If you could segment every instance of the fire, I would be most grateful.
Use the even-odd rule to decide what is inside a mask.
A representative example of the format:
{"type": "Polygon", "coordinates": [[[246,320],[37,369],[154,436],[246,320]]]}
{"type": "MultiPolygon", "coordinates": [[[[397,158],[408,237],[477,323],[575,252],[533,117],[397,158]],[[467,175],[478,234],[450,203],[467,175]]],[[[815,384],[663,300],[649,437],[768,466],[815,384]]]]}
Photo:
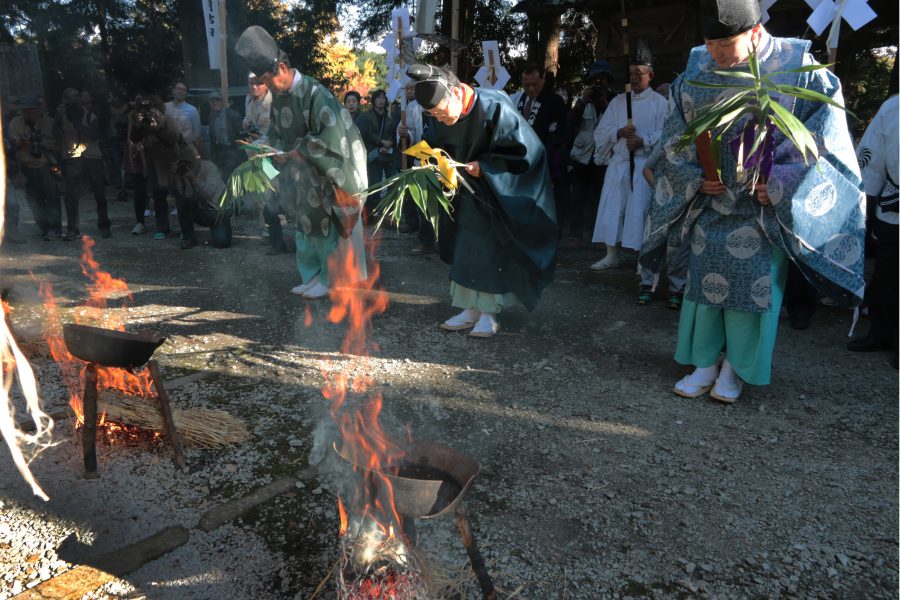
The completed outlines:
{"type": "MultiPolygon", "coordinates": [[[[78,324],[84,324],[124,331],[124,322],[116,312],[107,310],[107,298],[113,295],[122,296],[127,301],[133,299],[125,281],[114,277],[101,269],[94,256],[95,241],[86,235],[83,239],[83,251],[81,259],[81,270],[89,280],[86,305],[73,311],[74,321],[78,324]]],[[[44,334],[52,357],[58,363],[70,395],[69,403],[76,415],[78,423],[83,423],[82,399],[83,395],[83,373],[86,363],[70,354],[63,339],[63,328],[57,302],[49,283],[40,283],[39,292],[44,302],[45,317],[44,334]]],[[[124,369],[98,366],[98,389],[115,389],[127,394],[148,397],[154,395],[149,370],[133,372],[124,369]]],[[[99,424],[105,424],[105,415],[100,414],[99,424]]]]}
{"type": "MultiPolygon", "coordinates": [[[[402,519],[397,509],[389,474],[395,474],[405,451],[383,429],[380,419],[384,399],[370,376],[326,371],[322,394],[330,403],[330,415],[338,430],[339,438],[334,446],[353,468],[358,478],[349,497],[338,499],[339,527],[343,556],[339,582],[339,597],[347,600],[419,598],[419,575],[409,550],[409,543],[402,531],[402,519]]],[[[329,259],[329,273],[332,277],[328,321],[335,324],[347,322],[347,331],[341,347],[343,353],[365,356],[376,346],[369,343],[367,335],[374,317],[385,312],[388,306],[388,295],[377,287],[380,274],[379,264],[372,265],[369,278],[363,278],[357,266],[359,258],[348,244],[346,251],[335,252],[329,259]]],[[[304,323],[311,325],[311,316],[308,311],[304,323]]]]}

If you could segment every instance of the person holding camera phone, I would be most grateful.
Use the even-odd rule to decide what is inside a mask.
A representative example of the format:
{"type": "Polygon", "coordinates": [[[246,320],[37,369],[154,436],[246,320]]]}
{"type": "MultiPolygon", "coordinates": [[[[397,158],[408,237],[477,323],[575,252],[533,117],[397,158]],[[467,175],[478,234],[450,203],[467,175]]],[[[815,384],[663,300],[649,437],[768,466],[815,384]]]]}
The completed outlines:
{"type": "Polygon", "coordinates": [[[10,121],[10,138],[14,142],[21,175],[25,178],[25,194],[43,238],[48,241],[57,240],[62,238],[61,208],[54,168],[59,175],[59,170],[53,155],[58,147],[53,131],[53,121],[40,110],[37,98],[25,97],[21,100],[22,113],[10,121]]]}
{"type": "Polygon", "coordinates": [[[595,217],[594,211],[598,202],[609,157],[595,153],[594,131],[614,94],[610,87],[613,80],[611,68],[607,61],[600,60],[593,62],[585,76],[585,86],[569,114],[569,131],[574,132],[570,153],[570,163],[572,167],[572,197],[566,208],[565,214],[558,215],[562,224],[569,227],[569,239],[563,244],[570,248],[578,248],[581,244],[586,222],[589,228],[595,217]]]}
{"type": "Polygon", "coordinates": [[[232,235],[230,207],[224,209],[220,204],[220,199],[225,190],[225,185],[219,170],[213,162],[201,159],[194,146],[188,144],[181,147],[178,152],[178,158],[173,166],[172,189],[175,196],[179,223],[182,237],[180,245],[182,249],[190,249],[198,244],[194,224],[210,228],[211,245],[218,249],[230,247],[232,235]]]}
{"type": "Polygon", "coordinates": [[[172,165],[178,158],[179,149],[186,144],[180,132],[178,122],[171,116],[165,113],[161,99],[157,96],[148,96],[135,101],[130,120],[128,138],[133,150],[142,153],[144,172],[154,205],[156,230],[153,239],[163,240],[170,235],[169,215],[167,197],[172,171],[172,165]]]}
{"type": "Polygon", "coordinates": [[[79,207],[80,182],[86,178],[93,193],[97,207],[98,223],[101,237],[108,238],[111,234],[105,190],[105,170],[99,145],[100,131],[100,122],[96,115],[82,104],[81,94],[73,88],[67,88],[63,93],[63,104],[58,107],[54,131],[57,139],[61,145],[65,183],[65,202],[67,218],[67,231],[63,238],[66,242],[81,238],[79,207]]]}

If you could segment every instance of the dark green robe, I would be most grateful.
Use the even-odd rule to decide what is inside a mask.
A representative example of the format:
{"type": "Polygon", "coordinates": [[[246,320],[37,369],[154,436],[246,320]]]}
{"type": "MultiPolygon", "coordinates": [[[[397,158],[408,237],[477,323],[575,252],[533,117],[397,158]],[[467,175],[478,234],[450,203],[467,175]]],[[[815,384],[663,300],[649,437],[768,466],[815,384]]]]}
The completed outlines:
{"type": "Polygon", "coordinates": [[[461,186],[454,200],[453,219],[442,219],[440,235],[442,258],[451,264],[450,279],[460,285],[480,292],[498,294],[513,293],[529,311],[535,308],[543,290],[553,279],[558,235],[555,206],[545,149],[538,137],[502,91],[477,89],[473,108],[450,127],[437,122],[422,137],[433,147],[443,148],[458,162],[479,161],[481,177],[464,176],[475,191],[474,195],[461,186]]]}

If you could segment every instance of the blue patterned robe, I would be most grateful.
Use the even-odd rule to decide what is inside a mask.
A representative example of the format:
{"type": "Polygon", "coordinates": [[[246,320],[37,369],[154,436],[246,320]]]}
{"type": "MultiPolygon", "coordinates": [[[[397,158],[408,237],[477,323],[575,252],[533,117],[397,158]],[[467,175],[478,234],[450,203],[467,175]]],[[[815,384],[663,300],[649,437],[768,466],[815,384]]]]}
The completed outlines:
{"type": "MultiPolygon", "coordinates": [[[[757,313],[768,311],[772,301],[770,273],[772,247],[780,248],[821,291],[845,307],[860,304],[864,289],[863,269],[864,201],[858,168],[844,112],[826,104],[784,96],[777,99],[815,135],[821,160],[806,166],[799,152],[779,131],[775,131],[776,154],[767,189],[771,204],[763,207],[745,185],[736,183],[736,160],[726,142],[722,146],[722,180],[728,191],[715,197],[697,193],[704,179],[694,145],[677,152],[678,140],[699,108],[713,104],[727,90],[695,87],[688,80],[728,84],[734,81],[711,72],[729,70],[718,67],[703,46],[692,49],[687,69],[672,85],[668,112],[661,140],[664,150],[655,171],[656,180],[640,263],[655,271],[665,256],[667,235],[671,229],[678,237],[690,236],[691,249],[686,297],[695,302],[729,309],[757,313]]],[[[764,36],[759,51],[761,70],[767,74],[813,64],[808,41],[764,36]]],[[[831,73],[824,69],[796,74],[774,74],[776,83],[791,84],[823,93],[842,104],[839,80],[831,73]]],[[[733,69],[748,71],[746,63],[733,69]]]]}

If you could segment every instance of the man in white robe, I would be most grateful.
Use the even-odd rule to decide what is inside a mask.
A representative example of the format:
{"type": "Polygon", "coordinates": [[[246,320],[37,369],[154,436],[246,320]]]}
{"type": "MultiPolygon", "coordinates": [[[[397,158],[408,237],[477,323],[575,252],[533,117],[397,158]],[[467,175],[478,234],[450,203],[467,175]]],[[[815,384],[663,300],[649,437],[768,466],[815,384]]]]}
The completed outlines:
{"type": "MultiPolygon", "coordinates": [[[[628,124],[625,93],[614,97],[598,124],[594,135],[596,152],[601,156],[611,155],[600,199],[593,237],[593,243],[605,243],[607,251],[606,257],[590,266],[594,270],[602,270],[619,266],[617,245],[639,251],[643,241],[644,225],[652,190],[642,175],[643,164],[659,140],[667,108],[667,100],[650,88],[653,76],[652,59],[646,45],[639,44],[630,68],[630,77],[632,101],[632,125],[628,124]],[[629,155],[634,152],[634,171],[631,173],[629,155]]],[[[648,281],[652,284],[653,274],[647,272],[648,281]]]]}

